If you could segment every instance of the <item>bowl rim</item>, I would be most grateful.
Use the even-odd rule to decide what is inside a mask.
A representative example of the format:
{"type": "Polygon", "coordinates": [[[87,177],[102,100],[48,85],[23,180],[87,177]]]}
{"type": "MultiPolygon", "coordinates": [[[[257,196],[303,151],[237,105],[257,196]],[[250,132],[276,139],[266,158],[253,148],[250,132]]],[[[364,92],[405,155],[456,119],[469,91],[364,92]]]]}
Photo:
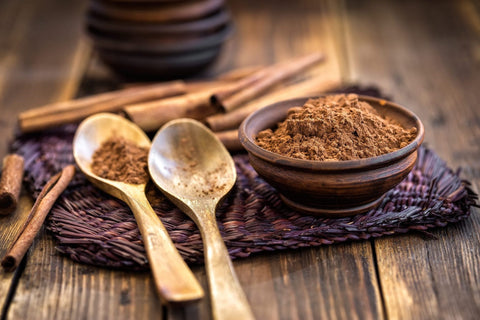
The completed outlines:
{"type": "MultiPolygon", "coordinates": [[[[266,113],[280,105],[289,104],[290,107],[302,105],[309,99],[327,96],[328,94],[298,98],[292,99],[284,100],[265,106],[249,115],[241,124],[239,128],[239,139],[241,143],[247,151],[249,153],[268,162],[273,162],[277,164],[301,169],[333,171],[344,170],[358,169],[370,167],[377,167],[406,157],[410,154],[416,151],[423,141],[424,137],[424,127],[422,122],[419,117],[410,110],[400,105],[384,99],[363,95],[358,95],[359,100],[368,102],[372,101],[383,106],[387,105],[398,110],[414,121],[417,128],[417,134],[414,140],[404,147],[389,153],[374,157],[355,160],[333,161],[327,161],[309,160],[294,158],[275,153],[262,148],[256,144],[253,137],[247,134],[247,128],[252,120],[260,115],[266,113]]],[[[253,133],[258,135],[258,132],[253,133]]]]}

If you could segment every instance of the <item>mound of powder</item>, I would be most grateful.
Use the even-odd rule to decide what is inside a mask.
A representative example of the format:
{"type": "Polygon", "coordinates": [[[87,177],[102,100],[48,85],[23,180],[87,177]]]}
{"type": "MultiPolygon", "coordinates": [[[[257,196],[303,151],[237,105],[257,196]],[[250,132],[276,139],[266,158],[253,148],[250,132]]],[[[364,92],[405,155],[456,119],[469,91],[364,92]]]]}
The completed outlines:
{"type": "Polygon", "coordinates": [[[268,129],[260,132],[256,138],[256,143],[266,150],[290,157],[301,159],[327,161],[352,160],[373,157],[392,152],[406,146],[415,139],[417,132],[415,127],[406,129],[391,119],[382,118],[371,105],[363,101],[359,101],[358,96],[354,94],[342,95],[334,95],[308,100],[303,106],[291,108],[288,112],[286,120],[280,123],[275,131],[268,129]]]}
{"type": "Polygon", "coordinates": [[[133,142],[121,137],[113,136],[102,143],[100,147],[93,153],[91,168],[95,174],[103,178],[133,184],[143,184],[147,183],[149,179],[148,168],[148,148],[140,147],[133,142]]]}

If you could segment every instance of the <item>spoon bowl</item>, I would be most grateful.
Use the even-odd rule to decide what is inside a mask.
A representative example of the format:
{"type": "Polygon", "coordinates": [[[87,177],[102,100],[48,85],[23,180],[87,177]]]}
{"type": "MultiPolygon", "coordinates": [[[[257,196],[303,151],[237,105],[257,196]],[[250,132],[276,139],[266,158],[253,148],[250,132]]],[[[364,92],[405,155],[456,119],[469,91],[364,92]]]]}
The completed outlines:
{"type": "Polygon", "coordinates": [[[149,170],[156,185],[164,191],[175,197],[174,202],[182,208],[196,206],[200,202],[218,203],[230,190],[234,186],[236,178],[236,172],[233,160],[222,144],[213,143],[211,132],[204,129],[196,122],[186,119],[179,121],[173,121],[163,128],[155,137],[149,156],[149,170]]]}
{"type": "Polygon", "coordinates": [[[145,184],[133,184],[102,178],[93,172],[91,166],[93,155],[103,142],[112,137],[122,137],[134,143],[140,147],[150,148],[150,140],[140,128],[131,122],[117,115],[106,113],[99,113],[84,120],[77,129],[73,142],[73,152],[76,163],[92,183],[105,192],[125,202],[132,210],[142,235],[150,266],[158,293],[165,302],[180,303],[198,300],[203,297],[203,290],[191,271],[179,254],[164,227],[147,200],[145,193],[145,184]]]}
{"type": "Polygon", "coordinates": [[[215,211],[218,204],[228,193],[235,183],[236,177],[235,165],[232,158],[223,145],[210,130],[197,121],[190,119],[180,119],[171,121],[158,131],[153,140],[148,162],[150,174],[153,180],[163,193],[195,222],[200,230],[204,245],[204,254],[214,319],[254,319],[253,315],[245,295],[237,278],[227,250],[219,231],[215,216],[215,211]]]}
{"type": "Polygon", "coordinates": [[[146,134],[133,123],[122,117],[113,114],[105,113],[100,113],[86,119],[81,123],[76,132],[73,143],[73,151],[75,160],[80,169],[85,173],[87,177],[94,185],[113,196],[126,202],[124,198],[129,195],[124,188],[131,189],[144,189],[146,184],[127,184],[123,182],[106,179],[97,175],[92,171],[91,166],[93,154],[100,148],[101,144],[113,136],[117,137],[121,137],[134,143],[139,147],[150,148],[151,144],[150,140],[146,134]]]}

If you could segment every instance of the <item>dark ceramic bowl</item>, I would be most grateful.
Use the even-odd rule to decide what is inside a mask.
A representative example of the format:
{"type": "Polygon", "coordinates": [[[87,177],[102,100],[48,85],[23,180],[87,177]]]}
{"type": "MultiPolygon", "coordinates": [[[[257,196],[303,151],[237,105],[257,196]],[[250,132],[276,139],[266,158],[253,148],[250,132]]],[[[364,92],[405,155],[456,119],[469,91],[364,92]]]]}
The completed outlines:
{"type": "Polygon", "coordinates": [[[352,215],[368,211],[379,203],[387,191],[394,187],[406,177],[413,167],[417,158],[417,150],[424,138],[424,128],[419,118],[409,110],[394,103],[379,99],[360,95],[360,100],[368,102],[383,116],[387,116],[396,120],[405,128],[417,127],[417,136],[410,144],[396,151],[376,157],[357,160],[343,161],[317,161],[297,159],[270,152],[258,146],[255,142],[255,138],[260,131],[269,128],[275,128],[277,124],[286,118],[287,110],[295,106],[302,106],[308,98],[295,99],[279,102],[260,109],[249,116],[241,125],[239,132],[239,138],[249,155],[250,163],[260,176],[278,190],[285,203],[296,210],[307,213],[333,217],[339,217],[352,215]]]}

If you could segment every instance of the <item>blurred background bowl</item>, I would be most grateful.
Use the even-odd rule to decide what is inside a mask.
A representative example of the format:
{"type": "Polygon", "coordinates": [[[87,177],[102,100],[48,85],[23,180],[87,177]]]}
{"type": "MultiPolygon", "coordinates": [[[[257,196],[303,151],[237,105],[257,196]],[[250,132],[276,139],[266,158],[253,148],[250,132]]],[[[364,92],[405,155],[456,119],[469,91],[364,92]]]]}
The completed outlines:
{"type": "Polygon", "coordinates": [[[297,106],[302,106],[308,98],[295,99],[279,102],[261,109],[250,115],[241,125],[239,132],[240,141],[248,152],[251,165],[261,177],[278,190],[284,202],[296,211],[331,217],[339,217],[352,215],[365,212],[376,206],[383,197],[385,193],[394,187],[404,179],[412,169],[417,159],[417,150],[424,138],[424,126],[418,117],[406,108],[388,101],[360,95],[359,100],[368,102],[380,115],[389,117],[394,119],[406,128],[417,127],[417,137],[405,147],[390,153],[375,157],[357,160],[343,161],[318,161],[297,159],[270,152],[258,146],[254,141],[259,132],[268,128],[275,128],[279,122],[283,121],[286,117],[288,109],[297,106]]]}
{"type": "Polygon", "coordinates": [[[121,1],[91,0],[86,19],[86,30],[101,61],[116,73],[124,77],[137,80],[159,80],[188,77],[197,74],[213,63],[218,56],[225,42],[233,31],[231,17],[225,6],[224,0],[144,1],[121,1]]]}

